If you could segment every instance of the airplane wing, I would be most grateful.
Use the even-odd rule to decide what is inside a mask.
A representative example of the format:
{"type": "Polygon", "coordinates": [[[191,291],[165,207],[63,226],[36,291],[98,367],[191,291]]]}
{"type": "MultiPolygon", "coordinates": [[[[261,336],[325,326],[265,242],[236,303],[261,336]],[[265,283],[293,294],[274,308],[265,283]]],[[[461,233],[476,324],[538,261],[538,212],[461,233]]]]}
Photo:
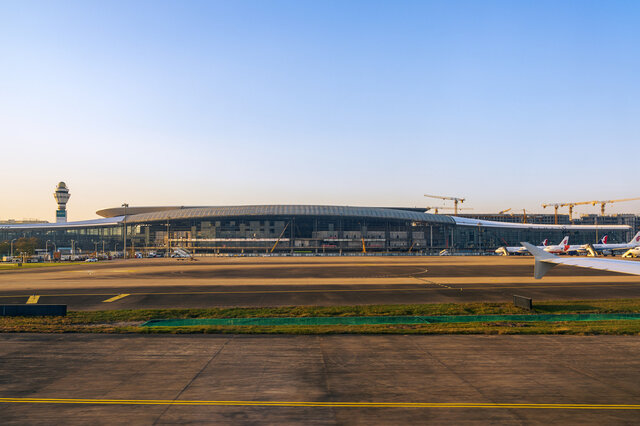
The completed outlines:
{"type": "Polygon", "coordinates": [[[531,244],[526,242],[521,243],[535,258],[534,279],[541,279],[553,266],[559,264],[609,271],[617,272],[635,275],[640,275],[640,262],[631,261],[596,258],[562,258],[542,250],[531,244]]]}

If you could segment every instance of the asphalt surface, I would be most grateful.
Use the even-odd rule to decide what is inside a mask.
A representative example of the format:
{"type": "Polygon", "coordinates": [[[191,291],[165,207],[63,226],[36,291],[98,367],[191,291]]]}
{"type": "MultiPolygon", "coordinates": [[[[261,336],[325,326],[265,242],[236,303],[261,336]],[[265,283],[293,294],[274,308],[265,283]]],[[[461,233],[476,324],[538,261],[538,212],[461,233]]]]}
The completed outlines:
{"type": "Polygon", "coordinates": [[[640,415],[640,339],[633,336],[275,336],[60,335],[0,334],[0,410],[3,424],[169,424],[182,423],[241,424],[636,424],[640,415]]]}
{"type": "Polygon", "coordinates": [[[535,301],[550,300],[586,300],[640,297],[640,285],[632,283],[543,285],[532,285],[513,283],[494,285],[477,284],[450,286],[445,287],[426,283],[401,285],[342,285],[320,286],[316,285],[284,286],[214,286],[196,287],[170,286],[146,288],[89,289],[23,292],[1,292],[0,304],[25,304],[34,294],[38,297],[37,304],[66,304],[70,310],[154,309],[228,307],[320,306],[392,304],[451,303],[476,302],[500,302],[511,301],[514,294],[530,297],[535,301]]]}
{"type": "Polygon", "coordinates": [[[44,304],[67,304],[69,310],[230,307],[236,306],[259,307],[269,306],[434,303],[451,303],[489,301],[499,302],[510,301],[515,294],[531,297],[535,300],[578,300],[640,297],[640,279],[634,276],[562,266],[555,268],[542,280],[533,280],[533,258],[465,257],[438,258],[434,257],[390,258],[265,258],[205,259],[195,262],[155,259],[97,263],[55,267],[0,271],[0,304],[20,304],[29,301],[44,304]]]}

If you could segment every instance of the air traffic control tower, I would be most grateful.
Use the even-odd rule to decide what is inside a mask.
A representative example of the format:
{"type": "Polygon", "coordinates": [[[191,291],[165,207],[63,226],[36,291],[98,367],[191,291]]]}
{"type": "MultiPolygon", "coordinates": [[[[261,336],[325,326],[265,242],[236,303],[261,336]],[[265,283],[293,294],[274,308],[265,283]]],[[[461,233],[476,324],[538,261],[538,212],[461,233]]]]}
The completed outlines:
{"type": "Polygon", "coordinates": [[[66,182],[59,182],[53,195],[55,199],[58,204],[58,208],[56,211],[56,223],[63,223],[67,222],[67,216],[66,205],[70,197],[69,191],[65,183],[66,182]]]}

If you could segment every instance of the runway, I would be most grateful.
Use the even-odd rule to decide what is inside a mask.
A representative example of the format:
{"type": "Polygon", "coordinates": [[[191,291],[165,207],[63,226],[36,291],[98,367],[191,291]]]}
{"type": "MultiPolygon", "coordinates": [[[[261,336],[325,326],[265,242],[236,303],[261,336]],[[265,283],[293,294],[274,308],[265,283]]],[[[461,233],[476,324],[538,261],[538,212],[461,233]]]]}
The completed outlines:
{"type": "Polygon", "coordinates": [[[633,276],[561,266],[553,270],[542,280],[533,280],[533,258],[463,257],[399,257],[395,258],[232,258],[215,258],[191,262],[157,259],[134,260],[20,270],[0,271],[0,304],[20,303],[67,304],[70,310],[199,308],[244,306],[251,307],[306,305],[411,304],[418,303],[502,302],[511,300],[513,294],[528,296],[536,300],[572,300],[640,297],[640,280],[633,276]]]}
{"type": "Polygon", "coordinates": [[[568,423],[593,424],[635,424],[640,412],[640,362],[635,355],[640,351],[640,341],[632,336],[264,336],[63,335],[0,334],[0,375],[4,378],[0,396],[3,424],[50,424],[53,419],[64,419],[64,424],[166,424],[170,423],[263,424],[461,424],[465,423],[544,424],[568,423]]]}

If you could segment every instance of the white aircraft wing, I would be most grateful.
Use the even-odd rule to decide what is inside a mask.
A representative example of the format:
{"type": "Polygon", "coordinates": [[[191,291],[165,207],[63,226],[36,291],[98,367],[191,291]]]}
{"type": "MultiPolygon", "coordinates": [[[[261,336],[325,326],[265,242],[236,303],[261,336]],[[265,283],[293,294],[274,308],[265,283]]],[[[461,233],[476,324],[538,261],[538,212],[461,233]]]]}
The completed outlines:
{"type": "Polygon", "coordinates": [[[631,261],[596,258],[562,258],[542,250],[531,244],[526,242],[521,243],[535,258],[534,279],[540,279],[554,266],[559,264],[623,273],[635,275],[640,275],[640,262],[631,261]]]}

